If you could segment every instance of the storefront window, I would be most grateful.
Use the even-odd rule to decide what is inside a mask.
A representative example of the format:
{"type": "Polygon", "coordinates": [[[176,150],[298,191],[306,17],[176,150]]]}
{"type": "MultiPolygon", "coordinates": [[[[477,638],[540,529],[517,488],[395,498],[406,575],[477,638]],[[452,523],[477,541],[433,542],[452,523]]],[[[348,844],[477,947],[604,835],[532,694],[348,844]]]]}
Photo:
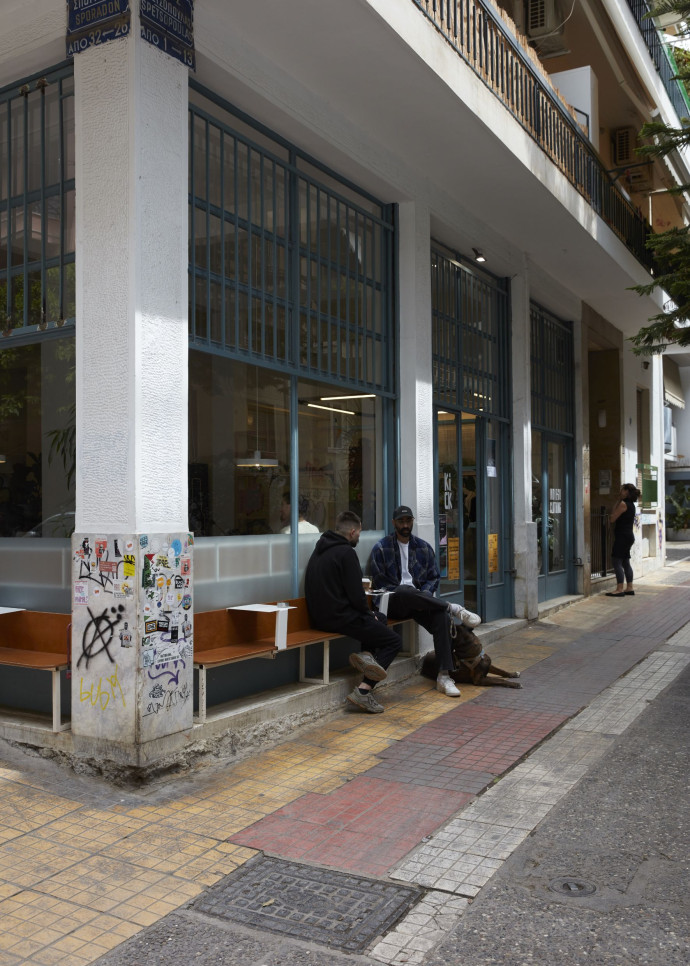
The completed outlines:
{"type": "Polygon", "coordinates": [[[371,394],[347,393],[326,384],[303,380],[297,383],[298,415],[299,487],[294,500],[291,488],[291,433],[290,378],[276,372],[195,350],[190,353],[189,453],[190,528],[199,536],[228,536],[291,533],[292,505],[295,500],[299,533],[318,533],[333,526],[338,512],[349,508],[361,515],[365,529],[374,531],[383,514],[379,496],[382,492],[381,400],[371,394]]]}
{"type": "Polygon", "coordinates": [[[73,80],[70,67],[0,92],[0,327],[7,336],[19,329],[34,328],[37,334],[52,326],[62,326],[75,317],[74,260],[75,256],[74,171],[74,113],[73,80]]]}
{"type": "Polygon", "coordinates": [[[289,458],[290,425],[289,406],[289,379],[281,374],[212,354],[192,351],[190,355],[189,410],[189,482],[190,528],[199,536],[220,536],[280,533],[280,507],[282,495],[289,482],[290,467],[289,458]]]}
{"type": "MultiPolygon", "coordinates": [[[[72,66],[29,79],[0,91],[0,328],[4,336],[0,350],[0,537],[68,538],[74,527],[75,413],[75,347],[73,329],[75,310],[74,111],[72,66]]],[[[15,558],[11,575],[18,574],[15,558]]]]}
{"type": "Polygon", "coordinates": [[[0,537],[68,537],[74,529],[74,407],[75,399],[73,338],[45,340],[31,345],[5,348],[0,353],[0,510],[0,537]]]}
{"type": "Polygon", "coordinates": [[[375,530],[380,524],[383,511],[378,498],[382,493],[382,433],[378,431],[381,421],[381,401],[372,395],[344,391],[335,387],[301,380],[298,387],[299,437],[299,496],[307,515],[307,519],[321,530],[333,527],[338,513],[349,508],[361,517],[364,530],[375,530]]]}
{"type": "Polygon", "coordinates": [[[362,561],[381,532],[393,475],[392,433],[395,386],[393,254],[394,233],[393,210],[293,146],[190,81],[189,304],[190,360],[189,477],[190,527],[201,540],[197,544],[196,604],[203,609],[233,600],[284,598],[302,593],[301,577],[318,534],[333,526],[338,512],[349,507],[363,517],[364,533],[358,549],[362,561]]]}

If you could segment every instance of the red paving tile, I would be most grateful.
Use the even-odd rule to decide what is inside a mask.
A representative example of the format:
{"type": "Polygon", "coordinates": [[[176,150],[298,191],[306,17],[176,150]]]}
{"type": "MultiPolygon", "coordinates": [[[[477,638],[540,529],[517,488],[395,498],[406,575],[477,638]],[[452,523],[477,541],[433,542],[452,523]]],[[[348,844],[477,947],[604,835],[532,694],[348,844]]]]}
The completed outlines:
{"type": "MultiPolygon", "coordinates": [[[[527,675],[523,691],[488,689],[476,700],[458,706],[381,751],[378,762],[366,773],[328,794],[307,794],[230,838],[230,842],[298,861],[305,861],[372,876],[383,876],[427,835],[435,831],[491,783],[493,777],[507,771],[593,697],[645,655],[654,646],[645,636],[631,637],[639,628],[639,616],[628,614],[630,630],[623,628],[621,614],[612,623],[609,638],[605,626],[562,645],[527,675]]],[[[687,621],[687,601],[664,615],[671,596],[662,594],[654,604],[657,618],[667,616],[669,634],[687,621]]]]}
{"type": "Polygon", "coordinates": [[[405,784],[360,776],[328,795],[308,794],[230,838],[231,843],[258,849],[282,857],[355,871],[363,875],[381,875],[394,865],[426,836],[435,830],[472,799],[473,794],[405,784]]]}

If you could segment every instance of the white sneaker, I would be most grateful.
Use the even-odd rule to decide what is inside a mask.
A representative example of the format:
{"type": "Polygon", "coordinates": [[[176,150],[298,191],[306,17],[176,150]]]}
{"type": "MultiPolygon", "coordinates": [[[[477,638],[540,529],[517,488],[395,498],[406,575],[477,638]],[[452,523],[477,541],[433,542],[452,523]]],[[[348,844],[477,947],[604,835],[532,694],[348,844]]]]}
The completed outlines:
{"type": "Polygon", "coordinates": [[[450,676],[446,673],[438,674],[436,685],[436,689],[447,696],[454,697],[459,697],[461,693],[450,676]]]}
{"type": "Polygon", "coordinates": [[[480,616],[467,610],[460,605],[455,603],[449,603],[449,608],[453,617],[469,628],[476,628],[481,622],[480,616]]]}

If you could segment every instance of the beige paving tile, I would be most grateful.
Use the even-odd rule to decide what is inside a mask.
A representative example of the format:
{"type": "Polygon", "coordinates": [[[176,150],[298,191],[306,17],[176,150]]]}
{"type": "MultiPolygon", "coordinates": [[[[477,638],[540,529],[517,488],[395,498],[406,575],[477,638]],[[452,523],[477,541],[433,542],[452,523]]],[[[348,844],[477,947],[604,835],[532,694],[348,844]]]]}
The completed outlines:
{"type": "Polygon", "coordinates": [[[22,832],[30,832],[53,821],[70,812],[78,810],[82,807],[77,803],[46,794],[21,784],[5,783],[0,798],[0,828],[22,832]]]}
{"type": "Polygon", "coordinates": [[[84,808],[75,813],[68,814],[36,830],[35,835],[39,839],[56,843],[75,846],[91,854],[97,854],[106,848],[147,826],[147,822],[131,816],[112,813],[107,810],[100,811],[92,808],[84,808]]]}
{"type": "Polygon", "coordinates": [[[120,910],[124,907],[145,912],[155,899],[150,893],[157,886],[168,890],[170,895],[180,896],[178,905],[197,894],[201,887],[155,870],[139,867],[130,862],[122,861],[105,856],[92,857],[42,882],[39,891],[91,909],[141,924],[141,918],[130,916],[128,910],[124,915],[120,910]]]}
{"type": "Polygon", "coordinates": [[[3,844],[0,848],[0,880],[27,888],[87,858],[89,853],[72,846],[49,842],[32,834],[27,834],[3,844]]]}
{"type": "Polygon", "coordinates": [[[102,855],[126,862],[138,867],[168,873],[174,873],[182,877],[195,878],[199,873],[199,869],[213,864],[219,858],[215,852],[217,840],[172,828],[148,827],[103,850],[102,855]]]}

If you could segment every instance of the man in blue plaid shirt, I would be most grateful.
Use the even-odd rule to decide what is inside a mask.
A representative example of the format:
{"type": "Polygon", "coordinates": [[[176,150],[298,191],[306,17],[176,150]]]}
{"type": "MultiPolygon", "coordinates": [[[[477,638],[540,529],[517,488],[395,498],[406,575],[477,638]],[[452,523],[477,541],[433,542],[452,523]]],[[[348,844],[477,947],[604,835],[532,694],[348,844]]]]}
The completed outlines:
{"type": "Polygon", "coordinates": [[[430,544],[412,534],[414,515],[409,506],[401,505],[392,512],[394,532],[380,540],[372,549],[370,567],[373,589],[390,592],[387,608],[387,616],[394,620],[411,618],[432,634],[439,670],[436,689],[449,696],[459,696],[460,692],[448,672],[453,669],[451,642],[453,620],[457,619],[469,627],[476,627],[481,621],[479,616],[454,603],[449,603],[435,596],[439,587],[440,577],[434,551],[430,544]]]}

